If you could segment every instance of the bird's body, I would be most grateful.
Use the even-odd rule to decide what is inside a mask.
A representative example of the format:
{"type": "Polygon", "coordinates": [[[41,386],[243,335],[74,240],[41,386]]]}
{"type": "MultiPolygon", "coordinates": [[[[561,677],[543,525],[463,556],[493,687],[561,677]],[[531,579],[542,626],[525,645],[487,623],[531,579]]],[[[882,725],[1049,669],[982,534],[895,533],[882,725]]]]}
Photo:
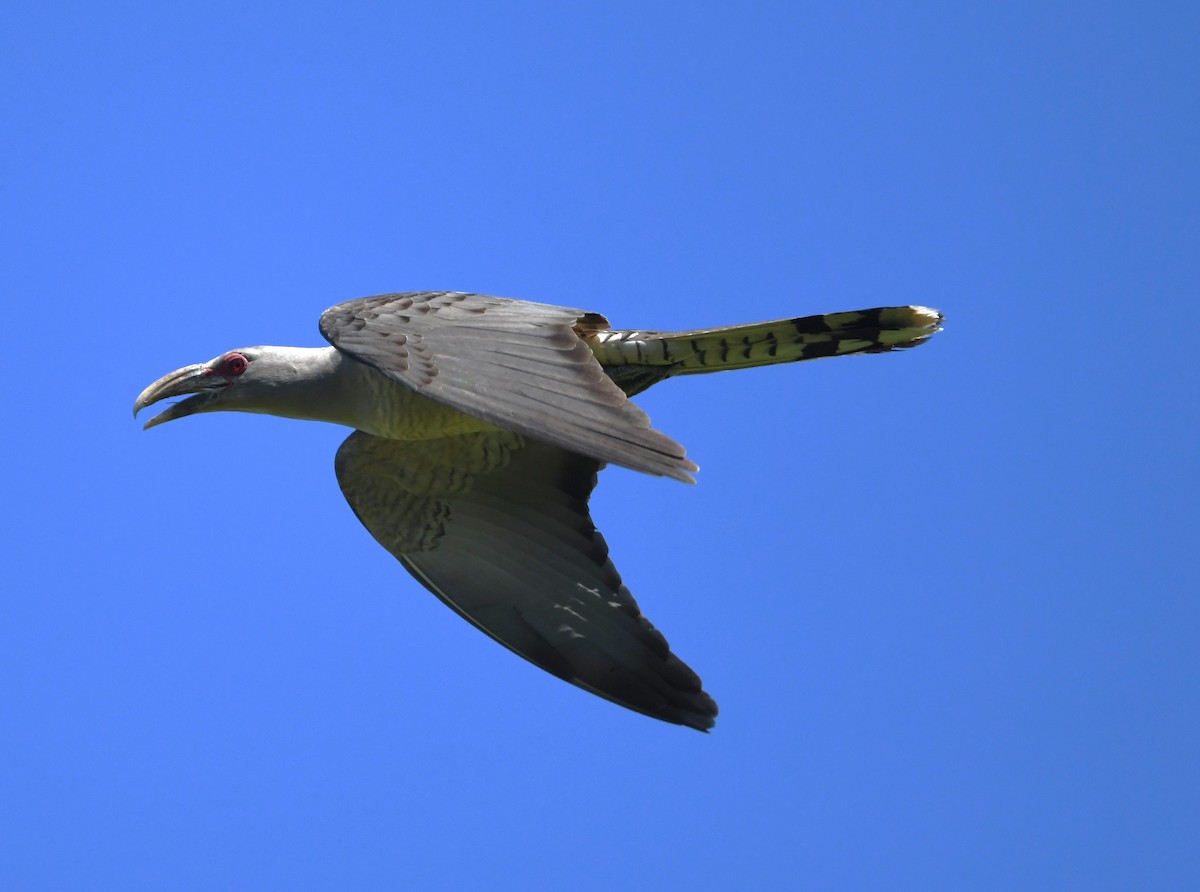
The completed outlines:
{"type": "Polygon", "coordinates": [[[689,332],[614,331],[603,316],[572,309],[458,292],[418,292],[359,299],[332,307],[321,316],[321,330],[333,347],[248,347],[172,373],[145,389],[134,411],[165,397],[194,394],[147,422],[147,427],[195,412],[234,410],[337,423],[356,429],[337,452],[336,471],[345,496],[365,527],[426,587],[477,627],[542,668],[608,699],[657,718],[706,730],[718,711],[695,674],[671,653],[664,638],[646,621],[607,556],[607,547],[590,520],[587,503],[599,470],[608,462],[689,482],[695,469],[679,444],[650,427],[649,418],[626,399],[666,377],[916,346],[938,330],[941,315],[922,307],[893,307],[689,332]]]}

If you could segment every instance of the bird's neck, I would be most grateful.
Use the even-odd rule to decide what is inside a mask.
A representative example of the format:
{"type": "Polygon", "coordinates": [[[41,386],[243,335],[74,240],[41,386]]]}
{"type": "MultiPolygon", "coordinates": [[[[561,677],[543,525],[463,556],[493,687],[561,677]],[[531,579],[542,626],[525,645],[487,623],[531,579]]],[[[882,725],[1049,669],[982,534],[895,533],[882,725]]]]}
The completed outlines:
{"type": "Polygon", "coordinates": [[[370,367],[342,354],[334,348],[271,347],[272,363],[270,380],[245,397],[225,401],[221,408],[262,413],[291,418],[336,423],[388,438],[410,440],[428,439],[494,429],[490,424],[423,396],[370,367]]]}
{"type": "Polygon", "coordinates": [[[334,348],[273,347],[271,377],[268,387],[257,394],[261,399],[252,398],[240,400],[226,408],[305,420],[323,421],[355,427],[356,423],[354,393],[366,368],[360,364],[343,356],[334,348]]]}

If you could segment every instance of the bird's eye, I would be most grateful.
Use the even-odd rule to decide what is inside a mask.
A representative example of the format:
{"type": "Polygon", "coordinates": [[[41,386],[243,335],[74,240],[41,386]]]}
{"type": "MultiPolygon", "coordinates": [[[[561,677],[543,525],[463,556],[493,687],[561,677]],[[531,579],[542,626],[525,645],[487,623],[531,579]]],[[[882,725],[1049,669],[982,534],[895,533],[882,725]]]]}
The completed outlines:
{"type": "Polygon", "coordinates": [[[222,366],[223,373],[227,375],[234,376],[242,374],[247,367],[248,361],[242,354],[236,353],[232,353],[225,357],[222,366]]]}

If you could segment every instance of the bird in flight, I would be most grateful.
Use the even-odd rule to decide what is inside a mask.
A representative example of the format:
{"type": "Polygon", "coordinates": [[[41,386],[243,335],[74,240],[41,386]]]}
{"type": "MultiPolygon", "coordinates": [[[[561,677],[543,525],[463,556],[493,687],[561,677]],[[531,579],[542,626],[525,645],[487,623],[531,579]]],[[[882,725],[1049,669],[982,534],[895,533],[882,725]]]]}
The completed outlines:
{"type": "Polygon", "coordinates": [[[146,422],[145,429],[188,415],[217,411],[241,411],[342,424],[354,430],[338,449],[334,467],[341,490],[362,524],[418,581],[466,620],[533,664],[603,698],[661,720],[708,731],[719,711],[696,674],[676,656],[641,611],[608,556],[607,544],[592,522],[587,502],[606,463],[690,483],[696,469],[681,445],[657,430],[629,397],[669,377],[915,347],[940,330],[941,314],[920,306],[889,307],[681,332],[614,330],[602,315],[569,308],[463,292],[415,292],[380,295],[340,303],[321,314],[320,330],[329,348],[248,346],[172,372],[147,387],[136,399],[134,413],[163,399],[186,396],[146,422]]]}

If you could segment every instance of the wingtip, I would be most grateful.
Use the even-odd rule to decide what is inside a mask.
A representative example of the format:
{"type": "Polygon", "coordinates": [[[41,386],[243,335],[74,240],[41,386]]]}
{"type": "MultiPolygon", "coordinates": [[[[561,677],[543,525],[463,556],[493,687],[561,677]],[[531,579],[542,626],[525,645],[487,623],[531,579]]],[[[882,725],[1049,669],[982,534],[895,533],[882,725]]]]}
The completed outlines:
{"type": "Polygon", "coordinates": [[[657,716],[668,721],[708,734],[715,728],[718,709],[716,702],[706,693],[700,690],[694,696],[701,701],[686,708],[676,707],[671,716],[657,716]]]}

